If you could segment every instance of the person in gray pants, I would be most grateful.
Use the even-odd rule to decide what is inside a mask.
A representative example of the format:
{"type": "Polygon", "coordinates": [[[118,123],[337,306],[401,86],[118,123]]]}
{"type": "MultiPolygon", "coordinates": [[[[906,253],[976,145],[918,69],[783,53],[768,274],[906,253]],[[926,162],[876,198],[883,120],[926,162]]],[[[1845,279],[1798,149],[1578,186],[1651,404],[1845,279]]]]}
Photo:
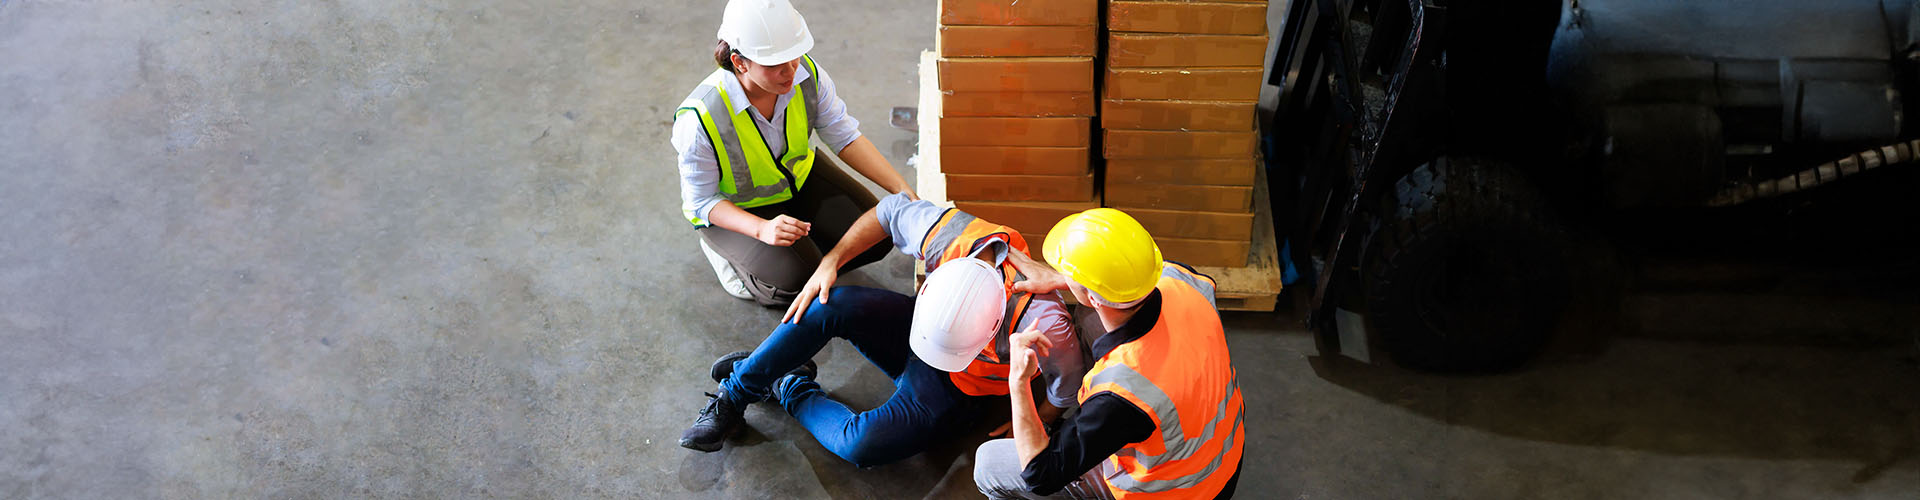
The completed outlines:
{"type": "MultiPolygon", "coordinates": [[[[831,155],[812,146],[816,137],[856,171],[890,193],[913,195],[903,177],[858,129],[859,122],[848,114],[831,78],[809,54],[814,41],[803,19],[788,0],[732,0],[726,5],[713,57],[717,66],[675,110],[671,141],[677,153],[684,216],[698,230],[700,245],[723,287],[732,296],[770,306],[787,306],[820,262],[823,248],[833,248],[854,220],[876,204],[876,197],[844,172],[831,155]]],[[[847,263],[844,272],[885,257],[886,245],[875,245],[847,263]]]]}

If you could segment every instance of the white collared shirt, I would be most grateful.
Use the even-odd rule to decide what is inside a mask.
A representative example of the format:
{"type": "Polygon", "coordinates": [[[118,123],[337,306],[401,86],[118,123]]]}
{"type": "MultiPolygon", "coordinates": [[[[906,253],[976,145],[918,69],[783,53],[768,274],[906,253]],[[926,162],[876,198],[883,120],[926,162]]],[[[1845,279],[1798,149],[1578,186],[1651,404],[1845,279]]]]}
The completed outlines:
{"type": "MultiPolygon", "coordinates": [[[[719,190],[720,172],[716,154],[698,117],[688,113],[676,113],[671,142],[678,154],[678,167],[682,183],[683,209],[690,210],[698,219],[707,220],[712,207],[725,199],[719,190]]],[[[857,120],[848,114],[844,101],[838,97],[833,81],[822,67],[816,87],[824,98],[818,100],[822,105],[808,108],[811,123],[821,140],[837,153],[860,136],[857,120]]],[[[758,109],[752,108],[736,73],[722,80],[734,114],[746,108],[775,159],[786,153],[785,133],[786,109],[793,94],[792,90],[777,97],[772,118],[762,116],[758,109]]],[[[794,82],[795,87],[812,76],[803,63],[796,71],[794,82]]],[[[728,117],[713,117],[717,120],[728,117]]]]}

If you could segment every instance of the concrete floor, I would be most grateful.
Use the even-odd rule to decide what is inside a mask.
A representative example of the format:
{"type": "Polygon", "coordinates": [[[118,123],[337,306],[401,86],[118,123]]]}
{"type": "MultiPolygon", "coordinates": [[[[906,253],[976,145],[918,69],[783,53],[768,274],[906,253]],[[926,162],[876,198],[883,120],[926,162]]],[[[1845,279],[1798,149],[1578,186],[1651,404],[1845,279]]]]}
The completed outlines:
{"type": "MultiPolygon", "coordinates": [[[[671,110],[707,70],[720,1],[564,2],[207,1],[190,3],[0,0],[0,377],[0,498],[462,497],[819,498],[970,497],[970,437],[899,464],[861,471],[831,456],[774,407],[750,409],[751,433],[719,454],[687,452],[674,439],[704,402],[706,364],[719,353],[754,346],[778,315],[722,295],[680,216],[668,137],[671,110]]],[[[1445,378],[1323,359],[1285,313],[1226,315],[1251,419],[1243,498],[1915,498],[1920,489],[1920,371],[1912,345],[1627,337],[1505,377],[1445,378]]],[[[886,126],[889,107],[914,103],[916,53],[932,44],[933,1],[801,2],[819,42],[814,54],[834,75],[864,131],[906,174],[913,136],[886,126]]],[[[859,407],[881,402],[891,387],[851,349],[837,344],[820,355],[825,387],[859,407]]],[[[895,255],[842,281],[908,290],[909,261],[895,255]]],[[[1916,323],[1908,304],[1867,306],[1890,319],[1866,328],[1906,339],[1916,323]]],[[[1690,309],[1653,301],[1655,314],[1686,316],[1690,309]]]]}

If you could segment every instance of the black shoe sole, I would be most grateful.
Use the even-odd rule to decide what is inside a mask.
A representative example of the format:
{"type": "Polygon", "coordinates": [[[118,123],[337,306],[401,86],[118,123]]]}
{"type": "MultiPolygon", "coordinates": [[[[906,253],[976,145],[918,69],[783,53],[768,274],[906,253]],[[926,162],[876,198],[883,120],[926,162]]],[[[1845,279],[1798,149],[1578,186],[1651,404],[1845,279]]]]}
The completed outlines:
{"type": "Polygon", "coordinates": [[[750,356],[751,351],[735,351],[722,356],[714,361],[710,366],[710,377],[716,382],[720,382],[729,377],[733,369],[734,363],[750,356]]]}
{"type": "MultiPolygon", "coordinates": [[[[722,382],[731,375],[735,362],[750,357],[751,351],[736,351],[722,356],[710,365],[710,376],[715,383],[722,382]]],[[[809,359],[801,366],[789,372],[813,376],[817,375],[817,365],[813,360],[809,359]]]]}
{"type": "Polygon", "coordinates": [[[707,444],[703,444],[684,439],[679,442],[681,447],[697,451],[711,453],[719,450],[724,446],[725,440],[707,444]]]}

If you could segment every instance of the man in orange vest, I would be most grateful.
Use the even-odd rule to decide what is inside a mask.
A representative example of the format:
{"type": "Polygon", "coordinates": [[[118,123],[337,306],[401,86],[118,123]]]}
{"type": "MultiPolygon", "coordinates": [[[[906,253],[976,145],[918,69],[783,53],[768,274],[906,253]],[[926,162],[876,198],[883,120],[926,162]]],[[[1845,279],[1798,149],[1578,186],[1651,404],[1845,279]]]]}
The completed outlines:
{"type": "Polygon", "coordinates": [[[1119,211],[1101,207],[1062,219],[1049,233],[1042,252],[1051,268],[1028,259],[1014,259],[1015,267],[1031,278],[1015,288],[1038,292],[1069,288],[1080,303],[1093,306],[1107,332],[1092,343],[1094,362],[1077,392],[1081,408],[1076,417],[1061,424],[1051,436],[1045,433],[1026,392],[1026,378],[1034,373],[1033,360],[1060,349],[1039,335],[1024,331],[1013,339],[1013,372],[1009,380],[1013,438],[986,442],[976,451],[975,485],[990,498],[1086,498],[1153,499],[1230,498],[1236,489],[1244,444],[1243,405],[1213,297],[1213,279],[1180,264],[1164,261],[1152,238],[1136,220],[1119,211]]]}
{"type": "Polygon", "coordinates": [[[919,453],[937,441],[967,430],[1008,390],[1011,333],[1025,330],[1057,347],[1042,366],[1049,398],[1041,411],[1049,421],[1074,403],[1085,366],[1071,318],[1058,294],[1015,292],[1011,285],[1023,279],[1007,260],[1026,256],[1027,244],[1016,230],[895,193],[861,216],[824,258],[779,325],[754,351],[730,353],[716,361],[709,372],[720,388],[680,440],[682,447],[714,452],[743,424],[742,409],[753,402],[775,400],[815,436],[822,446],[858,466],[867,467],[896,461],[919,453]],[[810,359],[834,338],[846,339],[895,382],[895,394],[878,408],[858,413],[827,397],[814,380],[810,359]],[[889,238],[902,252],[923,260],[930,275],[917,297],[866,287],[833,287],[840,266],[864,250],[889,238]]]}

